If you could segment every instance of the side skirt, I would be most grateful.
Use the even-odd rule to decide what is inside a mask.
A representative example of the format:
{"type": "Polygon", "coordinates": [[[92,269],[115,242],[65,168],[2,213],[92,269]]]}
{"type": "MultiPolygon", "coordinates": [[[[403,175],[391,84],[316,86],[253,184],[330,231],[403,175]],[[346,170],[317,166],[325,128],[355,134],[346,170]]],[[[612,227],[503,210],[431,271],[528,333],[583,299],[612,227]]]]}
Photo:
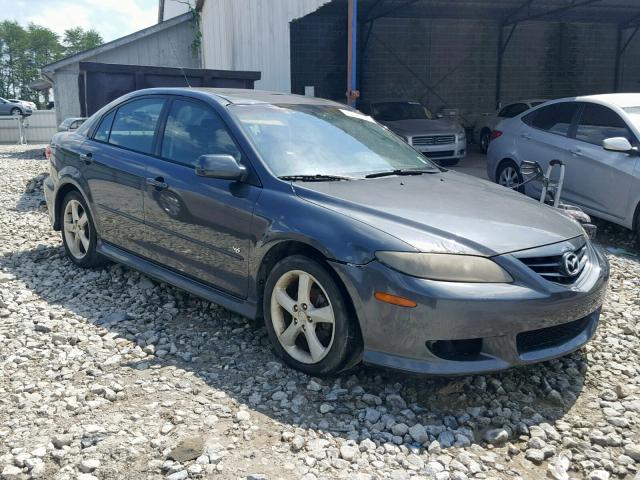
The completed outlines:
{"type": "Polygon", "coordinates": [[[242,316],[252,319],[256,318],[257,308],[255,302],[235,297],[208,285],[202,283],[133,254],[108,243],[98,240],[96,248],[99,253],[117,263],[123,264],[134,269],[142,272],[155,279],[172,285],[211,302],[217,304],[242,316]]]}

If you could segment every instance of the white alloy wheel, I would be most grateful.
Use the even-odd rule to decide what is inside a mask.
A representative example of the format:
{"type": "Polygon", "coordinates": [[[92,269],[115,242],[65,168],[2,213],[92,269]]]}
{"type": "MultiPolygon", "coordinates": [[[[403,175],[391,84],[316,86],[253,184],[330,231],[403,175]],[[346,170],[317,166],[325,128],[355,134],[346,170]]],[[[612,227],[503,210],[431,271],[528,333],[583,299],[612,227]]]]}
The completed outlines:
{"type": "Polygon", "coordinates": [[[66,243],[71,254],[75,258],[79,260],[83,259],[87,255],[90,244],[90,224],[88,216],[81,203],[75,199],[71,199],[65,206],[63,222],[63,227],[66,243]]]}
{"type": "Polygon", "coordinates": [[[277,280],[271,296],[271,320],[279,343],[292,358],[304,364],[314,364],[319,362],[327,356],[333,344],[335,333],[335,316],[333,307],[326,291],[316,278],[306,272],[299,270],[292,270],[285,273],[277,280]]]}

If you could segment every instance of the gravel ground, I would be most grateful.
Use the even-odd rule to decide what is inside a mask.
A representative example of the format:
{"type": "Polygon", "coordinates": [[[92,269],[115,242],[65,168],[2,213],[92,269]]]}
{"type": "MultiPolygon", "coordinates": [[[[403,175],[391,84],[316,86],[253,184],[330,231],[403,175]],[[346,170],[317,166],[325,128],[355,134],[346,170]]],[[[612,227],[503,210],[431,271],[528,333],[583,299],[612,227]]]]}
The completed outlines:
{"type": "Polygon", "coordinates": [[[500,374],[452,378],[424,378],[364,367],[333,379],[314,379],[285,367],[271,355],[265,329],[207,302],[114,264],[92,271],[78,269],[64,258],[60,235],[50,229],[39,184],[48,165],[40,158],[41,148],[3,147],[0,151],[0,478],[105,479],[128,478],[312,479],[331,478],[539,479],[543,478],[640,479],[640,257],[630,235],[618,227],[602,223],[600,243],[608,247],[612,270],[610,289],[597,336],[586,348],[565,358],[500,374]]]}

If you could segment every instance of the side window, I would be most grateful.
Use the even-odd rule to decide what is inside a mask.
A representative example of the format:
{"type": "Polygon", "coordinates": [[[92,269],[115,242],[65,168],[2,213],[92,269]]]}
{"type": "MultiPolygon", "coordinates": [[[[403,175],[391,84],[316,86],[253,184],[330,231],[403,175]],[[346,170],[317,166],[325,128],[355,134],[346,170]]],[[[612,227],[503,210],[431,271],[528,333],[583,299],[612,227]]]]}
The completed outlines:
{"type": "Polygon", "coordinates": [[[216,112],[206,105],[184,100],[174,100],[168,115],[162,143],[161,157],[185,164],[194,165],[199,157],[206,154],[230,154],[240,161],[241,157],[240,152],[234,141],[216,112]]]}
{"type": "Polygon", "coordinates": [[[634,137],[621,117],[612,110],[602,105],[587,103],[584,108],[576,132],[576,139],[592,144],[601,146],[603,141],[608,138],[615,137],[624,137],[628,139],[630,143],[636,144],[634,137]]]}
{"type": "Polygon", "coordinates": [[[536,128],[560,135],[568,135],[572,120],[578,108],[578,104],[567,102],[550,105],[542,108],[533,113],[537,114],[532,119],[530,125],[536,128]]]}
{"type": "Polygon", "coordinates": [[[110,132],[113,121],[115,115],[115,111],[112,111],[104,117],[100,123],[94,135],[94,139],[98,141],[104,142],[108,142],[110,132]]]}
{"type": "Polygon", "coordinates": [[[528,105],[524,103],[517,103],[506,106],[502,109],[498,115],[499,117],[508,118],[512,118],[524,112],[529,109],[528,105]]]}
{"type": "Polygon", "coordinates": [[[161,98],[142,98],[125,104],[118,108],[113,124],[109,138],[109,143],[115,145],[124,147],[138,152],[152,154],[154,136],[157,123],[159,119],[165,100],[161,98]]]}

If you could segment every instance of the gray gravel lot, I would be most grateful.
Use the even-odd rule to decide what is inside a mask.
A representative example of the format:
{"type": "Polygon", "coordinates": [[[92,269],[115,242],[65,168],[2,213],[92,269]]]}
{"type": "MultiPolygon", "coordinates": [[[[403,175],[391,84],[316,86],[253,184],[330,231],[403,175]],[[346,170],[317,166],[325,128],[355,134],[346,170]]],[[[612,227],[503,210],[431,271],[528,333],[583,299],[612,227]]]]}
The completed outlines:
{"type": "Polygon", "coordinates": [[[0,478],[93,479],[145,478],[296,479],[346,478],[351,479],[538,479],[543,478],[640,479],[640,277],[640,258],[632,236],[616,226],[601,223],[599,243],[610,248],[612,278],[597,337],[584,349],[563,359],[493,375],[451,378],[426,378],[363,367],[334,379],[314,379],[283,366],[271,354],[265,329],[221,308],[115,264],[91,271],[77,269],[64,256],[60,235],[49,228],[39,181],[30,181],[48,169],[40,148],[0,146],[0,478]]]}

